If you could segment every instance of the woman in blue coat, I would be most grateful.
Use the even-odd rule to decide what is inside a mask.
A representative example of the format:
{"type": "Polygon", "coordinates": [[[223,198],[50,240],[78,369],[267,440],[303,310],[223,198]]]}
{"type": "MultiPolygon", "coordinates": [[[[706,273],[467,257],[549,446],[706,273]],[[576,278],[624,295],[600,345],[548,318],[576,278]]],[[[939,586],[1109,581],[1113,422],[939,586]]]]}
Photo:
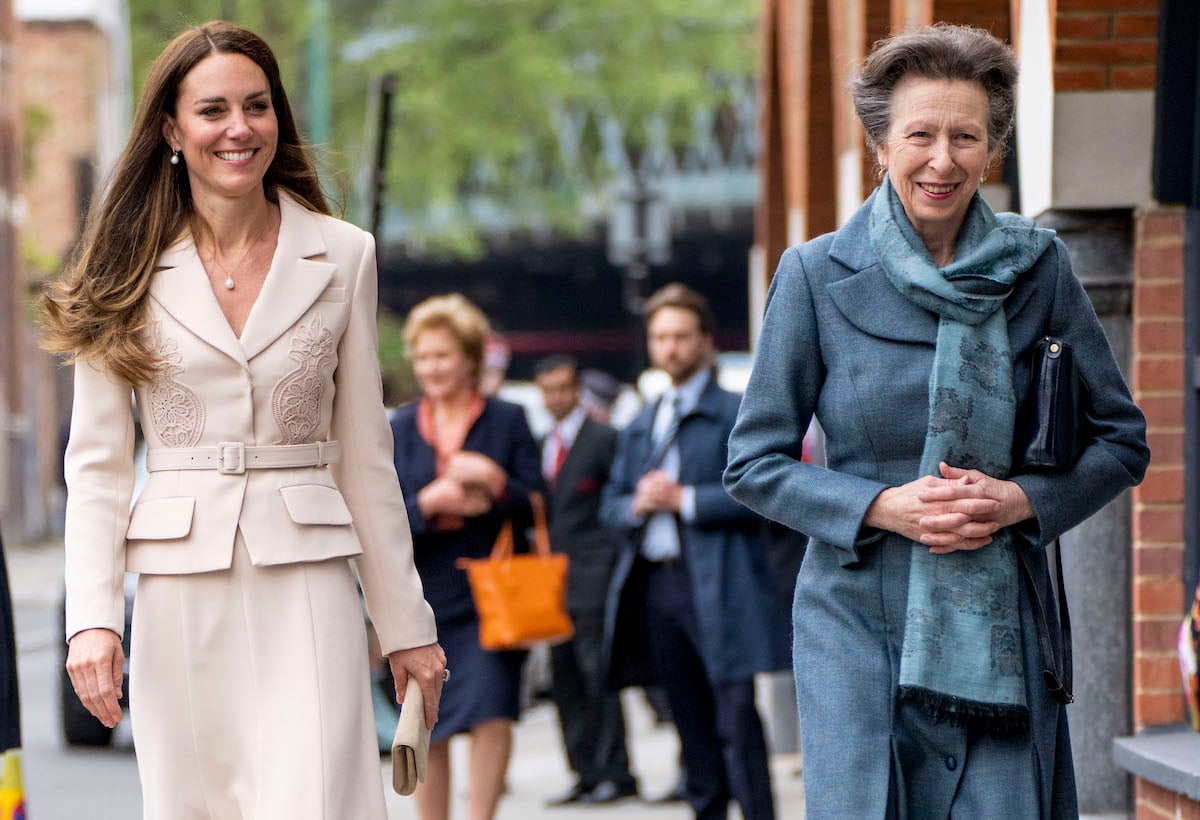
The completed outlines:
{"type": "Polygon", "coordinates": [[[539,453],[520,406],[481,395],[478,388],[488,324],[481,310],[457,293],[425,300],[411,310],[403,330],[423,398],[398,409],[392,421],[396,466],[414,540],[414,558],[453,676],[443,688],[439,720],[432,733],[427,779],[414,794],[422,820],[445,820],[449,815],[450,775],[449,738],[458,733],[470,734],[468,814],[475,819],[493,817],[502,792],[512,744],[511,723],[518,717],[520,673],[524,652],[489,652],[479,646],[479,622],[465,572],[456,565],[457,559],[487,557],[505,519],[514,518],[518,534],[531,522],[530,492],[544,492],[539,453]]]}
{"type": "Polygon", "coordinates": [[[1097,318],[1059,240],[1016,214],[993,214],[977,191],[980,181],[1001,157],[1013,120],[1016,67],[1010,50],[983,30],[939,25],[879,42],[851,86],[855,107],[881,168],[881,185],[843,229],[786,251],[772,284],[758,356],[731,438],[725,486],[744,505],[811,537],[793,600],[794,652],[809,817],[1075,817],[1077,810],[1066,715],[1043,681],[1044,657],[1020,563],[1030,566],[1040,598],[1051,601],[1044,547],[1142,478],[1148,462],[1144,419],[1133,403],[1097,318]],[[1024,473],[1012,459],[1014,427],[1028,392],[1029,364],[1035,343],[1047,334],[1065,339],[1090,390],[1090,440],[1072,467],[1058,473],[1024,473]],[[827,466],[801,462],[802,438],[814,414],[826,432],[827,466]]]}

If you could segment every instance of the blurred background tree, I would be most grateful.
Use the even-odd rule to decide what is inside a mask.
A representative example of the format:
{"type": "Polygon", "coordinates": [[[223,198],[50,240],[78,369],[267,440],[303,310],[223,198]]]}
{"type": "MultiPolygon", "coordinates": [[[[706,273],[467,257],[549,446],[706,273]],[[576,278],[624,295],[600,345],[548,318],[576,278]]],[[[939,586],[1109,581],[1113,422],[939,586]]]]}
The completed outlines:
{"type": "Polygon", "coordinates": [[[139,90],[151,61],[170,37],[188,25],[214,18],[233,20],[262,34],[276,52],[302,130],[321,139],[329,190],[361,225],[369,218],[355,206],[372,152],[367,97],[372,77],[395,76],[384,229],[402,235],[405,242],[431,252],[467,257],[480,255],[489,214],[508,228],[569,234],[583,231],[602,209],[593,202],[613,166],[611,129],[617,126],[633,165],[651,137],[649,123],[669,145],[684,145],[695,126],[695,112],[731,105],[732,91],[752,81],[756,62],[756,3],[751,0],[341,0],[178,0],[170,5],[151,0],[129,0],[134,78],[139,90]]]}

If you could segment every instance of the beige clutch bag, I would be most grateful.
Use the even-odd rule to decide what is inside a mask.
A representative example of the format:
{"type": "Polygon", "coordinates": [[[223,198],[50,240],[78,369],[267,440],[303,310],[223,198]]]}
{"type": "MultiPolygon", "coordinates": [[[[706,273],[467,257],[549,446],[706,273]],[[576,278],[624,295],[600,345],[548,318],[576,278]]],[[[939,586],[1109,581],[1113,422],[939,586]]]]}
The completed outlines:
{"type": "Polygon", "coordinates": [[[424,782],[430,741],[430,731],[425,725],[423,696],[416,679],[410,676],[407,684],[404,703],[401,709],[391,751],[393,782],[393,788],[400,795],[411,795],[415,790],[418,782],[424,782]]]}

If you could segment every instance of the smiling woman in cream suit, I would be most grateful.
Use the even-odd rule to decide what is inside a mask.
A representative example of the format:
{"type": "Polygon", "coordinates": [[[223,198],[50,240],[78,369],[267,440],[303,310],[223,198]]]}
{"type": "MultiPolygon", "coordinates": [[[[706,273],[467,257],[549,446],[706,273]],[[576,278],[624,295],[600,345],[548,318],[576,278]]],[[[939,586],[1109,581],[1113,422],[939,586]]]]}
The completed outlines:
{"type": "Polygon", "coordinates": [[[48,346],[74,356],[75,400],[66,464],[69,492],[66,527],[68,671],[84,704],[109,727],[120,720],[122,573],[140,572],[132,626],[131,713],[147,818],[384,819],[385,813],[368,687],[365,633],[351,563],[401,692],[412,674],[425,690],[427,724],[435,722],[445,661],[413,561],[409,525],[394,469],[376,362],[376,269],[372,236],[329,215],[306,147],[297,133],[274,57],[262,39],[231,24],[214,22],[180,34],[158,58],[146,83],[131,137],[104,199],[93,211],[79,257],[44,300],[48,346]],[[146,438],[149,479],[131,511],[134,427],[131,394],[146,438]]]}

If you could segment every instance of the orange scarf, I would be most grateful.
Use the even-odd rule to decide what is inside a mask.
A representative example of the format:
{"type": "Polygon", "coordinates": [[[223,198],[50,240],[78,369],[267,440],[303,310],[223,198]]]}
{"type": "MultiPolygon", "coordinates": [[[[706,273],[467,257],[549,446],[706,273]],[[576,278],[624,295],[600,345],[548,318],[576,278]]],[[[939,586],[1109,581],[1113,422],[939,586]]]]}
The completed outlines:
{"type": "MultiPolygon", "coordinates": [[[[421,398],[418,403],[416,417],[418,433],[425,442],[433,449],[435,456],[435,475],[439,477],[444,475],[450,456],[462,451],[467,436],[484,411],[486,404],[485,398],[477,392],[473,392],[462,424],[438,431],[435,421],[433,403],[427,398],[421,398]]],[[[455,515],[437,515],[429,524],[433,531],[445,531],[463,529],[466,519],[455,515]]]]}

